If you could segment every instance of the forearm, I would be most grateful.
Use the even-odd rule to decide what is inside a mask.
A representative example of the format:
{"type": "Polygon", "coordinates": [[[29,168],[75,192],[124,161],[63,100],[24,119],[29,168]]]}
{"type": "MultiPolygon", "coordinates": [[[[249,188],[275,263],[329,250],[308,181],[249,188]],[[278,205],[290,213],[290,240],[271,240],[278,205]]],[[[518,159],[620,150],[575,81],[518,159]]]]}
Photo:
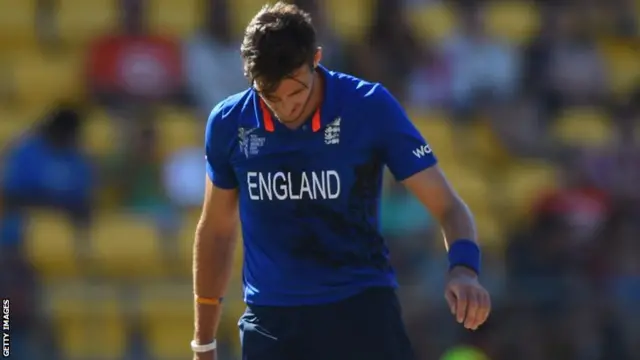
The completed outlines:
{"type": "MultiPolygon", "coordinates": [[[[206,228],[206,226],[200,225],[197,230],[194,244],[193,263],[194,294],[200,297],[217,299],[223,297],[231,277],[233,267],[236,233],[219,234],[206,228]]],[[[221,306],[195,303],[195,329],[194,340],[199,344],[207,344],[212,342],[215,338],[221,314],[221,306]]]]}
{"type": "Polygon", "coordinates": [[[461,199],[457,198],[443,213],[439,220],[442,230],[446,246],[448,249],[455,240],[465,239],[477,242],[477,233],[476,228],[471,211],[461,199]]]}

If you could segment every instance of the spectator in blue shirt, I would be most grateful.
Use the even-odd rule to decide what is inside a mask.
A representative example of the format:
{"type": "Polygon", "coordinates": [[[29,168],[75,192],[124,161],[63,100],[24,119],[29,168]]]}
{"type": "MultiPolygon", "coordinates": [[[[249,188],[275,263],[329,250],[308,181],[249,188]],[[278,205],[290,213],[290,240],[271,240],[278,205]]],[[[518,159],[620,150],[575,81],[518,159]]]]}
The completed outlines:
{"type": "Polygon", "coordinates": [[[3,200],[3,210],[0,221],[0,245],[5,246],[14,246],[20,244],[24,235],[26,213],[29,208],[50,208],[67,213],[72,221],[81,228],[88,223],[93,186],[94,181],[89,160],[80,149],[79,142],[81,123],[81,116],[74,108],[60,107],[45,118],[37,127],[15,142],[4,154],[0,182],[0,189],[3,200]]]}

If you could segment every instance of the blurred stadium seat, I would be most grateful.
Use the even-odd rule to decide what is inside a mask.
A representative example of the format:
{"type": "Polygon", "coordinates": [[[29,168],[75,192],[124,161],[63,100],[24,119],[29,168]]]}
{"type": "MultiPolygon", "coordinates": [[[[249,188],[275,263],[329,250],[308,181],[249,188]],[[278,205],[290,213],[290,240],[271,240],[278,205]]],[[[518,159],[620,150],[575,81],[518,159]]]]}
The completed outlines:
{"type": "Polygon", "coordinates": [[[12,69],[13,80],[18,100],[27,106],[35,106],[39,107],[50,106],[57,102],[71,100],[80,101],[83,97],[83,87],[81,73],[83,55],[74,53],[46,56],[39,53],[31,53],[27,52],[13,59],[10,65],[12,69]]]}
{"type": "Polygon", "coordinates": [[[568,145],[577,146],[597,147],[607,145],[612,141],[614,136],[611,121],[607,114],[600,109],[588,107],[577,107],[568,109],[561,114],[554,125],[553,132],[556,138],[568,145]]]}
{"type": "Polygon", "coordinates": [[[37,42],[35,23],[35,18],[36,0],[0,0],[0,29],[0,56],[6,54],[6,52],[33,46],[37,42]]]}
{"type": "Polygon", "coordinates": [[[45,289],[46,308],[48,312],[48,316],[53,319],[54,333],[61,347],[62,357],[67,360],[84,360],[88,359],[105,360],[113,360],[122,359],[127,347],[127,330],[125,320],[125,313],[117,293],[113,287],[95,285],[88,285],[81,282],[73,283],[66,282],[62,284],[53,284],[45,289]]]}
{"type": "Polygon", "coordinates": [[[417,35],[428,41],[441,41],[452,33],[457,21],[451,8],[445,2],[435,2],[409,8],[410,12],[408,15],[412,25],[415,30],[417,35]]]}
{"type": "Polygon", "coordinates": [[[457,133],[457,138],[466,139],[457,145],[466,152],[464,154],[466,159],[474,158],[475,161],[469,165],[476,167],[485,171],[490,172],[508,165],[513,160],[506,148],[502,144],[502,142],[494,130],[494,128],[488,119],[479,119],[474,123],[465,127],[463,126],[457,133]]]}
{"type": "Polygon", "coordinates": [[[557,186],[558,176],[557,169],[553,166],[544,162],[529,160],[520,160],[519,162],[511,166],[501,178],[500,183],[497,188],[501,191],[493,193],[497,196],[502,197],[501,206],[500,218],[506,226],[520,220],[528,218],[531,207],[534,201],[547,191],[553,189],[557,186]]]}
{"type": "Polygon", "coordinates": [[[171,284],[142,286],[140,290],[139,312],[142,320],[143,332],[147,339],[147,343],[153,359],[186,359],[191,357],[192,353],[188,345],[192,338],[193,328],[193,289],[189,283],[177,285],[171,284]]]}
{"type": "Polygon", "coordinates": [[[99,36],[107,34],[116,29],[119,24],[119,16],[118,1],[110,0],[94,0],[90,1],[82,0],[58,0],[58,7],[56,13],[58,14],[57,23],[60,38],[68,44],[81,45],[99,36]]]}
{"type": "Polygon", "coordinates": [[[122,280],[151,277],[159,275],[163,273],[158,231],[151,217],[124,213],[111,213],[97,215],[91,234],[91,258],[100,274],[121,279],[122,280]]]}
{"type": "Polygon", "coordinates": [[[189,148],[199,148],[204,146],[205,121],[199,121],[192,112],[185,110],[170,108],[165,108],[157,112],[159,113],[158,125],[160,148],[164,157],[165,157],[179,150],[189,148]]]}
{"type": "Polygon", "coordinates": [[[230,21],[233,35],[238,36],[242,35],[249,21],[266,2],[262,0],[235,0],[228,3],[229,7],[230,21]]]}
{"type": "Polygon", "coordinates": [[[36,122],[42,114],[36,109],[10,108],[0,106],[0,153],[3,151],[33,127],[36,122]]]}
{"type": "Polygon", "coordinates": [[[116,120],[111,117],[103,108],[93,108],[88,112],[86,121],[83,127],[83,147],[90,155],[104,157],[109,154],[113,154],[117,146],[119,137],[117,133],[116,120]]]}
{"type": "Polygon", "coordinates": [[[338,36],[349,42],[355,42],[360,41],[364,38],[366,33],[369,29],[372,19],[374,7],[372,0],[351,0],[347,1],[341,0],[327,0],[323,1],[326,7],[326,20],[328,24],[335,32],[338,36]]]}
{"type": "Polygon", "coordinates": [[[200,218],[200,211],[192,210],[184,213],[184,217],[179,235],[179,254],[182,264],[184,264],[184,270],[189,271],[191,268],[193,248],[195,233],[198,222],[200,218]]]}
{"type": "Polygon", "coordinates": [[[151,29],[154,33],[169,34],[173,36],[184,37],[191,35],[200,28],[203,22],[203,0],[151,0],[148,5],[150,10],[149,20],[151,29]]]}
{"type": "Polygon", "coordinates": [[[525,43],[535,32],[538,28],[540,20],[538,10],[533,3],[521,0],[509,1],[511,2],[499,1],[489,2],[486,12],[486,23],[489,33],[497,37],[505,39],[515,44],[519,45],[525,43]]]}
{"type": "Polygon", "coordinates": [[[634,90],[640,83],[640,48],[638,47],[637,40],[625,41],[610,41],[603,42],[601,49],[607,62],[607,69],[609,77],[610,85],[614,93],[619,96],[624,94],[629,91],[634,90]]]}
{"type": "Polygon", "coordinates": [[[46,281],[60,277],[70,276],[78,274],[76,261],[75,242],[75,231],[67,217],[59,212],[42,210],[44,211],[32,211],[27,230],[26,243],[26,251],[29,259],[46,281]]]}
{"type": "Polygon", "coordinates": [[[454,132],[453,126],[449,118],[444,113],[436,112],[422,113],[418,111],[410,111],[409,115],[416,127],[428,142],[439,159],[447,159],[447,161],[455,159],[454,132]]]}

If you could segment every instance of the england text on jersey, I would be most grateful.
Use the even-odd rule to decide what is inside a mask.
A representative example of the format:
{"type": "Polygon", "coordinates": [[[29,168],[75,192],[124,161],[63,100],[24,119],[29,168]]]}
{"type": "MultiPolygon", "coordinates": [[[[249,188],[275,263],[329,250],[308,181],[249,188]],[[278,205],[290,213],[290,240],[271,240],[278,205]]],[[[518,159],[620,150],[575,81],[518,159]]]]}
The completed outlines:
{"type": "Polygon", "coordinates": [[[337,199],[340,195],[340,177],[338,172],[333,170],[325,171],[313,171],[296,173],[288,172],[247,172],[247,186],[250,199],[258,201],[287,200],[316,200],[337,199]]]}

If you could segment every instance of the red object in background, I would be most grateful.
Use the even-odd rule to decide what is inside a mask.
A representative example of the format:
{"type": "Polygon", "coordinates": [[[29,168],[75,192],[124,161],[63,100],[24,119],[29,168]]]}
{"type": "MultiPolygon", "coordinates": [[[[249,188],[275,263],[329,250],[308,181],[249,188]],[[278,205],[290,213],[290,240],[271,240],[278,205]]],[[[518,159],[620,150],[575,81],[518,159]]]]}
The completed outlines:
{"type": "Polygon", "coordinates": [[[172,96],[179,92],[182,86],[182,68],[180,48],[179,44],[165,37],[149,35],[140,36],[115,35],[98,39],[90,49],[88,69],[91,83],[97,93],[112,93],[151,99],[156,100],[172,96]]]}
{"type": "Polygon", "coordinates": [[[590,242],[601,227],[608,219],[611,209],[610,199],[607,193],[596,188],[583,187],[579,188],[561,189],[547,194],[540,200],[534,208],[534,212],[538,214],[553,215],[561,216],[572,229],[573,245],[583,245],[590,242]]]}

